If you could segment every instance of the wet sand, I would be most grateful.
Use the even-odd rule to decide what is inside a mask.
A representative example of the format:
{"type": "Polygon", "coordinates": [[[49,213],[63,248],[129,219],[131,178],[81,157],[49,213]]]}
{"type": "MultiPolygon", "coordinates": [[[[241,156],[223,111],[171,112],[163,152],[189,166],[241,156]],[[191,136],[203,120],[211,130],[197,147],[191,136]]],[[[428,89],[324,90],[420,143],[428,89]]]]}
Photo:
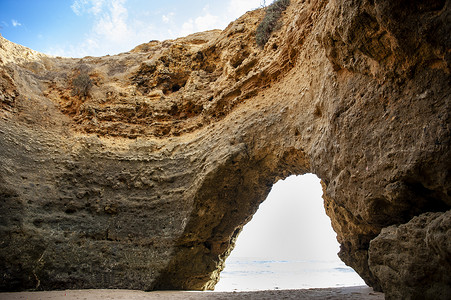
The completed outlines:
{"type": "Polygon", "coordinates": [[[76,290],[35,292],[0,293],[0,300],[55,300],[59,299],[68,300],[95,300],[99,299],[118,300],[129,300],[159,299],[163,300],[208,299],[253,299],[257,300],[266,299],[329,299],[363,299],[380,300],[384,299],[384,294],[375,292],[370,288],[366,286],[359,286],[355,287],[329,288],[304,289],[294,290],[273,290],[249,292],[192,292],[182,291],[178,292],[170,291],[159,291],[149,292],[129,290],[76,290]]]}

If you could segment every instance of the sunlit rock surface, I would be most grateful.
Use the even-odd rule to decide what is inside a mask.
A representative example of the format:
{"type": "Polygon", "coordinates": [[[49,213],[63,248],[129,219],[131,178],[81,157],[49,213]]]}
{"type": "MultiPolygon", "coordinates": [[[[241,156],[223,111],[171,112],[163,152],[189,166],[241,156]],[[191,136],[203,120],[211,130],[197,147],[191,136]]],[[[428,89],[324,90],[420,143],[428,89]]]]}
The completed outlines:
{"type": "MultiPolygon", "coordinates": [[[[323,181],[325,207],[341,245],[340,258],[356,270],[369,285],[391,297],[398,297],[398,291],[420,298],[422,289],[402,288],[408,285],[434,285],[439,278],[449,278],[448,249],[430,245],[430,235],[411,236],[386,230],[378,237],[383,228],[407,223],[415,227],[414,217],[431,211],[437,218],[451,207],[450,186],[450,12],[449,1],[293,1],[281,18],[281,25],[262,50],[255,44],[255,31],[264,14],[263,10],[252,11],[232,23],[223,31],[209,31],[174,40],[144,44],[119,55],[78,59],[49,57],[0,38],[0,273],[0,289],[4,291],[80,288],[174,289],[212,289],[242,227],[252,216],[277,180],[292,174],[316,173],[323,181]],[[409,277],[411,265],[377,256],[383,239],[390,238],[394,253],[416,257],[417,253],[396,240],[401,238],[424,244],[425,255],[435,256],[423,277],[409,277]],[[88,74],[93,84],[86,97],[73,93],[73,81],[80,74],[88,74]],[[397,279],[389,282],[384,267],[394,264],[397,279]]],[[[433,220],[425,217],[424,229],[433,220]]]]}

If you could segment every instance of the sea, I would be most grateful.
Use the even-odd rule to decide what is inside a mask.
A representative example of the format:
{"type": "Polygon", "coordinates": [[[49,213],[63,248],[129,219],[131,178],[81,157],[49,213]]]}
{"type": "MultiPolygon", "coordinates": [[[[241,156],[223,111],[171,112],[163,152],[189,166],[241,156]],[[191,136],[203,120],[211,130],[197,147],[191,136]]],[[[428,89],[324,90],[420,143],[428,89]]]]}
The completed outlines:
{"type": "Polygon", "coordinates": [[[366,284],[355,271],[340,261],[335,260],[331,261],[307,260],[277,260],[246,257],[229,257],[226,262],[226,268],[220,273],[220,280],[216,286],[214,291],[248,291],[290,289],[324,288],[331,287],[361,286],[366,284]]]}

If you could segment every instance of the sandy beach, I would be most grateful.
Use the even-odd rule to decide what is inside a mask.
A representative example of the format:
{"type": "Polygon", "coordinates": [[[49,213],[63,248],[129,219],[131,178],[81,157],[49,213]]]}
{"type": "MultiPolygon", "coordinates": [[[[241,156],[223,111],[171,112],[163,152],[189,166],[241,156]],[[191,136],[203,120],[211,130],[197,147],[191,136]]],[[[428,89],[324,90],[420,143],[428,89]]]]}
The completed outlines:
{"type": "Polygon", "coordinates": [[[358,286],[354,287],[331,288],[311,289],[287,290],[273,290],[249,292],[218,292],[162,291],[149,292],[129,290],[76,290],[35,292],[0,293],[0,300],[54,300],[60,299],[69,300],[94,300],[101,299],[118,300],[171,299],[191,299],[195,300],[200,299],[280,299],[361,299],[381,300],[384,299],[384,294],[375,292],[370,288],[366,286],[358,286]]]}

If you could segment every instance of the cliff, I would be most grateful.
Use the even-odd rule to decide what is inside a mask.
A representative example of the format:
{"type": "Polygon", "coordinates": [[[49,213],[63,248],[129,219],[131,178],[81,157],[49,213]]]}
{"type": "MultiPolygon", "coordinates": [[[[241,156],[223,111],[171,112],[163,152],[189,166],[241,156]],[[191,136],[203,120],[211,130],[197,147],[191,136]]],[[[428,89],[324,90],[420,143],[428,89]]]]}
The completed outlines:
{"type": "Polygon", "coordinates": [[[50,57],[0,38],[0,273],[0,291],[96,288],[157,289],[212,289],[242,227],[249,221],[276,181],[292,174],[314,173],[322,179],[324,204],[341,246],[339,256],[371,286],[386,293],[386,298],[412,298],[449,299],[451,294],[450,197],[450,5],[449,1],[350,1],[292,1],[263,49],[255,44],[255,32],[264,15],[264,10],[251,11],[221,31],[210,31],[164,42],[152,41],[120,55],[77,59],[50,57]]]}

